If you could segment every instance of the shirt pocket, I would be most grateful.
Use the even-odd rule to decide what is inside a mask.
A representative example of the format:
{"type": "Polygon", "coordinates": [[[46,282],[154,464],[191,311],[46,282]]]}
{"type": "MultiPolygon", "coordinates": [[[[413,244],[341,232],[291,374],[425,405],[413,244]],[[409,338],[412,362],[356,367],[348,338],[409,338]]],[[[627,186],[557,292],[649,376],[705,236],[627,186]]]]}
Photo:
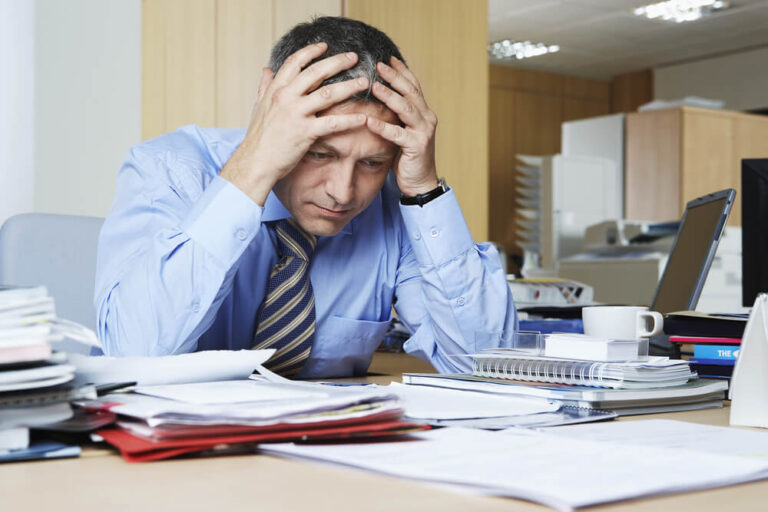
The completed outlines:
{"type": "Polygon", "coordinates": [[[382,340],[390,324],[390,320],[382,321],[372,321],[352,319],[335,316],[327,318],[319,327],[310,357],[302,371],[302,376],[309,377],[340,377],[356,375],[365,375],[366,371],[370,364],[374,352],[382,340]]]}

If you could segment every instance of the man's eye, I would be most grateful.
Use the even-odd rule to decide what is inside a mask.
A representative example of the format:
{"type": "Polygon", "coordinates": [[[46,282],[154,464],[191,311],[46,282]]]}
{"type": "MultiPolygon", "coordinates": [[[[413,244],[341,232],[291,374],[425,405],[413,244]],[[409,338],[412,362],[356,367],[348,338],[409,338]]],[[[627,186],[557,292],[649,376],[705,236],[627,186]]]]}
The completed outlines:
{"type": "Polygon", "coordinates": [[[377,168],[383,165],[383,161],[367,160],[363,160],[362,163],[365,166],[371,168],[377,168]]]}
{"type": "Polygon", "coordinates": [[[321,160],[329,159],[332,156],[328,153],[325,153],[309,151],[308,153],[311,157],[316,159],[321,160]]]}

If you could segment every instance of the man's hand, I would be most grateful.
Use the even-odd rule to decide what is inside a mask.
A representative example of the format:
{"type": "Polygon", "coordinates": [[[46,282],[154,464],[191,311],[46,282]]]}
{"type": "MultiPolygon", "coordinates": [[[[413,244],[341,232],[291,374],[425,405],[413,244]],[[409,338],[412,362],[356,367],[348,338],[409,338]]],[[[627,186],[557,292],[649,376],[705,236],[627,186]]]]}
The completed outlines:
{"type": "Polygon", "coordinates": [[[315,114],[343,101],[368,87],[368,78],[359,78],[318,88],[322,81],[356,65],[358,58],[354,52],[339,54],[319,61],[306,68],[310,62],[327,51],[327,43],[319,43],[305,47],[289,57],[275,76],[270,68],[264,69],[258,92],[258,97],[245,138],[221,171],[220,176],[230,181],[247,194],[259,205],[263,205],[274,184],[292,170],[318,137],[364,126],[367,118],[364,114],[343,114],[318,117],[315,114]]]}
{"type": "Polygon", "coordinates": [[[437,117],[426,104],[419,82],[405,64],[393,56],[389,66],[383,63],[377,63],[377,70],[382,78],[392,85],[391,89],[377,82],[372,87],[373,94],[398,116],[405,126],[403,127],[387,123],[381,120],[369,117],[367,125],[371,131],[399,146],[401,151],[393,167],[400,191],[405,195],[411,197],[430,191],[438,186],[438,182],[435,164],[435,133],[437,122],[437,117]]]}

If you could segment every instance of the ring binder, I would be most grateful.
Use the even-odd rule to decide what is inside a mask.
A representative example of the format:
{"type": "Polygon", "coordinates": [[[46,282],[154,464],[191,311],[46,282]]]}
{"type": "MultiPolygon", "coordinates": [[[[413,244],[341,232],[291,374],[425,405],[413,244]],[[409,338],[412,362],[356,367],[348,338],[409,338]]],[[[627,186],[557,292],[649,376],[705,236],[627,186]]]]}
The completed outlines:
{"type": "Polygon", "coordinates": [[[649,388],[680,386],[696,376],[686,361],[670,360],[666,358],[651,358],[642,361],[622,362],[601,362],[552,358],[532,356],[512,350],[502,350],[496,349],[487,353],[474,354],[472,370],[474,375],[479,377],[607,388],[649,388]]]}

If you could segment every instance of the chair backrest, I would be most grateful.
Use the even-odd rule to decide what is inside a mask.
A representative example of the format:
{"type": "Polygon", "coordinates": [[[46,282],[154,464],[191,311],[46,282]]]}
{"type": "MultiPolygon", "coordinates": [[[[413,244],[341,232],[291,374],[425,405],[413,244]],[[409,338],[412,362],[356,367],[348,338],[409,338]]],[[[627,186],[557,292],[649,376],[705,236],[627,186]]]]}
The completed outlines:
{"type": "Polygon", "coordinates": [[[93,217],[34,213],[17,215],[8,219],[0,229],[0,285],[45,285],[55,301],[58,317],[74,321],[95,330],[96,315],[93,303],[98,235],[105,219],[93,217]]]}

